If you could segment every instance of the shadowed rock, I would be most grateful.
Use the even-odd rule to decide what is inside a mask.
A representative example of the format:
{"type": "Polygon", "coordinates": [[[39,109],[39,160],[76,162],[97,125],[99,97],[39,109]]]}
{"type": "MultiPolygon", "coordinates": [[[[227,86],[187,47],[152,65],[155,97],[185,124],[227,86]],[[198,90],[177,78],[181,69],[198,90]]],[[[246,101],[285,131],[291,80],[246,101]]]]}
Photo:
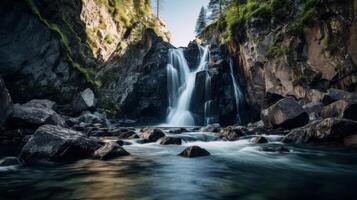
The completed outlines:
{"type": "Polygon", "coordinates": [[[95,106],[95,101],[94,94],[92,90],[88,88],[88,89],[85,90],[79,93],[79,95],[73,100],[72,105],[72,109],[73,113],[79,113],[95,106]]]}
{"type": "Polygon", "coordinates": [[[357,134],[357,122],[351,120],[345,119],[331,118],[327,118],[327,119],[315,121],[303,127],[292,130],[289,134],[284,137],[282,141],[286,143],[318,143],[333,142],[342,143],[345,137],[352,135],[357,134]]]}
{"type": "Polygon", "coordinates": [[[15,103],[14,108],[9,121],[11,125],[12,126],[19,127],[17,126],[23,127],[36,128],[42,125],[47,124],[58,125],[62,126],[66,125],[64,120],[61,116],[51,109],[46,107],[37,106],[37,107],[22,105],[16,104],[15,103]]]}
{"type": "Polygon", "coordinates": [[[344,145],[349,146],[357,147],[357,134],[349,136],[345,138],[344,139],[344,145]]]}
{"type": "Polygon", "coordinates": [[[198,146],[189,146],[191,147],[187,147],[184,151],[177,155],[184,157],[191,157],[189,158],[198,157],[208,156],[211,154],[208,151],[198,146]]]}
{"type": "Polygon", "coordinates": [[[0,78],[0,130],[7,120],[7,119],[12,111],[13,106],[11,98],[9,93],[6,87],[5,88],[5,84],[1,77],[0,78]]]}
{"type": "Polygon", "coordinates": [[[163,145],[181,145],[182,143],[182,139],[180,138],[169,137],[165,137],[161,140],[160,144],[163,145]]]}
{"type": "Polygon", "coordinates": [[[331,88],[330,88],[324,96],[322,101],[323,101],[324,104],[327,105],[336,101],[343,100],[349,101],[350,100],[357,99],[357,93],[352,93],[342,90],[331,88]]]}
{"type": "Polygon", "coordinates": [[[281,128],[290,129],[306,125],[309,121],[309,117],[308,115],[303,108],[295,99],[291,97],[287,97],[279,101],[278,102],[267,109],[266,109],[261,112],[261,116],[262,120],[264,123],[265,127],[270,128],[281,128]]]}
{"type": "Polygon", "coordinates": [[[357,99],[352,101],[340,100],[330,104],[324,107],[321,114],[323,118],[331,117],[344,118],[346,119],[357,120],[357,99]]]}
{"type": "Polygon", "coordinates": [[[94,152],[94,157],[103,160],[107,160],[118,157],[130,155],[127,151],[120,146],[117,142],[109,142],[105,144],[105,145],[94,152]]]}
{"type": "Polygon", "coordinates": [[[64,161],[71,160],[75,160],[85,158],[91,156],[97,149],[101,147],[101,142],[93,138],[88,137],[82,133],[58,126],[50,125],[44,125],[37,129],[35,133],[24,146],[20,154],[21,158],[26,161],[37,160],[64,161]]]}

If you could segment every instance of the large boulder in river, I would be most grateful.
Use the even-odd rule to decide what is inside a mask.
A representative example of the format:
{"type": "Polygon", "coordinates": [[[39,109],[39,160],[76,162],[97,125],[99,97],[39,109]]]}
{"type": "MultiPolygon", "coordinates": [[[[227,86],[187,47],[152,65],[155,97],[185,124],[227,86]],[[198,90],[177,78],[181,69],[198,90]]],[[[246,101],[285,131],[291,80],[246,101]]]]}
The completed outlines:
{"type": "Polygon", "coordinates": [[[95,99],[94,94],[92,90],[88,88],[88,89],[85,90],[79,93],[79,95],[73,100],[72,105],[72,109],[73,113],[79,113],[95,106],[95,99]]]}
{"type": "Polygon", "coordinates": [[[150,129],[145,129],[143,134],[142,137],[145,140],[151,142],[155,142],[161,138],[165,137],[165,135],[163,131],[159,129],[153,128],[155,129],[148,128],[150,129]]]}
{"type": "Polygon", "coordinates": [[[239,140],[240,137],[244,135],[244,134],[241,129],[241,127],[237,126],[231,126],[227,127],[223,129],[222,128],[219,134],[226,140],[229,141],[234,141],[239,140]]]}
{"type": "Polygon", "coordinates": [[[290,133],[283,138],[283,142],[288,143],[318,143],[333,142],[342,143],[344,139],[348,136],[352,135],[357,134],[357,122],[351,120],[345,119],[331,118],[327,118],[327,119],[315,121],[303,127],[292,130],[290,133]]]}
{"type": "Polygon", "coordinates": [[[26,161],[37,160],[62,161],[75,160],[85,158],[91,156],[97,149],[101,147],[101,142],[95,138],[91,138],[82,133],[58,126],[50,125],[44,125],[37,129],[35,133],[24,146],[20,154],[21,158],[26,161]]]}
{"type": "Polygon", "coordinates": [[[32,105],[30,103],[28,107],[26,104],[21,105],[19,104],[15,104],[11,115],[9,120],[10,126],[18,127],[19,126],[21,127],[36,128],[42,125],[47,124],[57,125],[64,126],[65,124],[65,120],[58,114],[53,110],[49,108],[39,106],[35,107],[32,105]]]}
{"type": "Polygon", "coordinates": [[[22,105],[28,107],[45,108],[53,109],[53,108],[56,103],[56,102],[46,99],[34,99],[22,105]]]}
{"type": "Polygon", "coordinates": [[[13,105],[12,102],[10,95],[6,87],[4,82],[0,76],[0,129],[4,124],[9,116],[12,110],[13,105]]]}
{"type": "Polygon", "coordinates": [[[94,157],[103,160],[107,160],[118,157],[130,155],[129,153],[116,142],[109,142],[94,152],[94,157]]]}
{"type": "Polygon", "coordinates": [[[180,145],[182,144],[182,140],[181,138],[169,137],[165,137],[161,140],[160,144],[163,145],[180,145]]]}
{"type": "Polygon", "coordinates": [[[189,158],[198,157],[208,156],[211,154],[208,151],[198,146],[189,146],[191,147],[187,147],[184,151],[179,154],[179,156],[186,157],[191,157],[189,158]]]}
{"type": "Polygon", "coordinates": [[[343,118],[349,119],[357,121],[357,98],[356,100],[352,100],[348,101],[344,100],[340,100],[330,104],[324,107],[321,114],[324,118],[330,117],[334,117],[343,118]]]}
{"type": "Polygon", "coordinates": [[[262,120],[264,123],[265,127],[270,128],[281,128],[290,129],[306,125],[309,121],[309,117],[308,115],[303,108],[295,99],[291,97],[287,97],[279,101],[267,109],[266,109],[261,112],[261,116],[262,120]]]}
{"type": "Polygon", "coordinates": [[[342,90],[331,88],[330,88],[324,96],[323,98],[323,102],[326,106],[327,105],[336,101],[341,100],[345,100],[349,101],[350,100],[357,99],[357,93],[352,93],[342,90]]]}

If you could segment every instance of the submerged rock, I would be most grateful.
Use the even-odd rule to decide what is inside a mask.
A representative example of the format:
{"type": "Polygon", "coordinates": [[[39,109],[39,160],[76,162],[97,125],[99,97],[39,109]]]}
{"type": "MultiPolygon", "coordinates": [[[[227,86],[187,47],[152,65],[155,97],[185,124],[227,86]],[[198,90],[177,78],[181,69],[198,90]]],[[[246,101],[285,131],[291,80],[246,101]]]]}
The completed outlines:
{"type": "Polygon", "coordinates": [[[4,158],[1,162],[0,160],[0,166],[10,166],[17,165],[21,165],[23,164],[21,160],[19,158],[15,157],[8,157],[4,158]]]}
{"type": "Polygon", "coordinates": [[[303,108],[295,99],[291,97],[287,97],[279,101],[278,102],[267,109],[266,109],[261,112],[261,116],[262,120],[264,123],[265,127],[270,128],[281,128],[290,129],[306,125],[309,121],[309,117],[308,115],[303,108]]]}
{"type": "Polygon", "coordinates": [[[63,118],[53,110],[49,108],[45,107],[38,106],[36,107],[23,105],[15,104],[14,107],[13,111],[10,117],[10,122],[11,126],[18,127],[18,126],[23,127],[37,128],[38,127],[45,124],[48,124],[64,126],[65,122],[63,118]]]}
{"type": "Polygon", "coordinates": [[[345,138],[344,139],[344,145],[348,146],[357,147],[357,134],[349,136],[345,138]]]}
{"type": "Polygon", "coordinates": [[[75,113],[79,113],[95,106],[95,99],[94,94],[92,90],[88,88],[88,89],[85,90],[79,93],[77,97],[73,100],[72,105],[72,111],[75,113]]]}
{"type": "Polygon", "coordinates": [[[165,137],[165,135],[162,130],[158,129],[154,128],[156,129],[145,129],[143,134],[142,137],[143,139],[148,141],[151,142],[155,142],[161,138],[165,137]]]}
{"type": "Polygon", "coordinates": [[[292,130],[289,134],[284,137],[282,141],[286,143],[314,143],[335,142],[340,143],[348,136],[352,135],[357,134],[357,122],[351,120],[345,119],[331,118],[327,118],[327,119],[315,121],[303,127],[292,130]]]}
{"type": "Polygon", "coordinates": [[[37,129],[35,133],[29,140],[23,148],[20,154],[21,158],[26,161],[37,160],[64,161],[71,160],[75,160],[85,158],[91,156],[102,145],[100,141],[93,138],[88,137],[82,133],[58,126],[50,125],[44,125],[37,129]]]}
{"type": "Polygon", "coordinates": [[[107,160],[118,157],[130,155],[129,153],[116,142],[109,142],[94,152],[94,157],[103,160],[107,160]]]}
{"type": "Polygon", "coordinates": [[[181,138],[169,137],[165,137],[161,140],[160,144],[163,145],[173,145],[171,144],[176,145],[180,145],[182,144],[182,140],[181,138]]]}
{"type": "Polygon", "coordinates": [[[177,155],[184,157],[191,157],[189,158],[198,157],[208,156],[211,154],[208,151],[198,146],[189,146],[191,147],[187,147],[184,151],[177,155]]]}
{"type": "Polygon", "coordinates": [[[258,136],[256,137],[252,139],[251,138],[251,142],[255,144],[259,144],[268,143],[268,141],[265,137],[261,136],[258,136]]]}

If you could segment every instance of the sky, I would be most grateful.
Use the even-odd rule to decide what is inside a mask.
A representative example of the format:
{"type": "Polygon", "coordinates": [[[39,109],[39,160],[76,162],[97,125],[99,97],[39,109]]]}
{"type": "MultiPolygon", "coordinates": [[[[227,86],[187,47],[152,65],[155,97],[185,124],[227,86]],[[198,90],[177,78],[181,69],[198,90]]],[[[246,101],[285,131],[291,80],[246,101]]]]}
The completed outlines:
{"type": "MultiPolygon", "coordinates": [[[[160,17],[166,22],[167,28],[171,35],[171,42],[174,46],[178,47],[183,46],[187,46],[189,42],[195,38],[195,34],[194,32],[196,21],[198,17],[201,7],[203,6],[207,7],[209,0],[162,0],[163,8],[161,11],[160,17]]],[[[151,1],[154,3],[156,1],[151,1]]]]}

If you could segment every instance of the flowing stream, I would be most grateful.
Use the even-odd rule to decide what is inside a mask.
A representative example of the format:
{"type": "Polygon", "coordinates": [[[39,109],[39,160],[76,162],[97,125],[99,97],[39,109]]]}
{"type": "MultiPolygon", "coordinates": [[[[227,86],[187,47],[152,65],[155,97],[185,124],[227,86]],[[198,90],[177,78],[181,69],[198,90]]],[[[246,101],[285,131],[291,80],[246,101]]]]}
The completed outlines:
{"type": "MultiPolygon", "coordinates": [[[[75,162],[55,164],[51,163],[45,163],[19,167],[13,166],[5,168],[0,166],[0,199],[33,200],[37,199],[80,200],[84,199],[167,200],[204,200],[208,199],[273,200],[299,200],[303,199],[326,200],[355,200],[357,195],[356,187],[357,181],[357,150],[328,147],[307,147],[285,146],[290,152],[275,152],[263,151],[264,148],[284,145],[277,142],[278,136],[267,136],[269,143],[258,145],[251,144],[248,138],[233,142],[221,141],[214,133],[194,132],[188,132],[176,135],[167,134],[173,137],[181,137],[184,141],[183,145],[171,145],[165,146],[157,143],[141,144],[134,143],[123,147],[132,155],[107,161],[103,161],[88,159],[75,162]],[[176,155],[189,145],[198,145],[210,152],[211,156],[198,158],[184,158],[176,155]]],[[[106,138],[110,140],[115,138],[106,138]]]]}

